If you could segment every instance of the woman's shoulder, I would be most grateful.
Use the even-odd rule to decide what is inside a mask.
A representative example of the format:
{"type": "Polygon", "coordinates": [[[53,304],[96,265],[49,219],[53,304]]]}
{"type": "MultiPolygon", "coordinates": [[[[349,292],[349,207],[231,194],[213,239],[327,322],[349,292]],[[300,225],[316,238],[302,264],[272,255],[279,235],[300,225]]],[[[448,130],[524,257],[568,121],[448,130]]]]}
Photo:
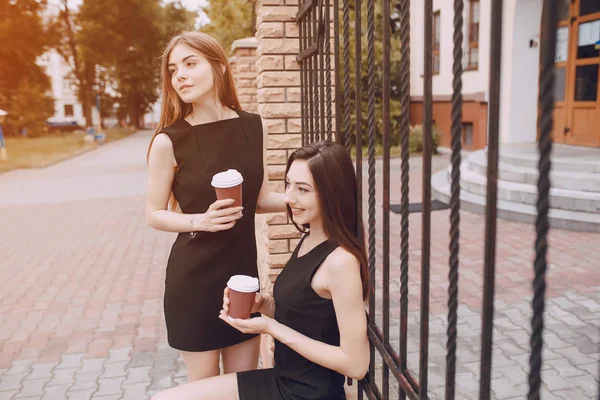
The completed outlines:
{"type": "Polygon", "coordinates": [[[263,121],[261,115],[256,113],[246,111],[242,110],[238,110],[237,112],[240,117],[250,123],[253,127],[258,129],[260,128],[262,132],[263,121]]]}
{"type": "Polygon", "coordinates": [[[177,120],[171,124],[162,128],[159,133],[165,133],[167,134],[176,133],[189,130],[192,126],[186,121],[182,118],[177,120]]]}
{"type": "Polygon", "coordinates": [[[238,115],[241,115],[245,117],[255,119],[259,119],[260,121],[261,117],[260,114],[243,110],[239,109],[241,110],[237,110],[238,115]]]}
{"type": "Polygon", "coordinates": [[[361,268],[359,261],[352,253],[340,246],[334,249],[323,263],[321,267],[324,271],[325,284],[332,296],[341,296],[345,298],[348,296],[361,296],[362,287],[361,268]]]}
{"type": "Polygon", "coordinates": [[[158,135],[163,134],[167,136],[172,142],[174,147],[178,148],[185,143],[185,139],[188,135],[191,129],[191,125],[183,119],[180,119],[167,126],[162,128],[158,131],[158,135]]]}
{"type": "Polygon", "coordinates": [[[349,268],[358,267],[359,263],[358,259],[351,253],[347,250],[341,246],[338,246],[328,255],[323,264],[327,269],[334,273],[347,271],[349,268]]]}

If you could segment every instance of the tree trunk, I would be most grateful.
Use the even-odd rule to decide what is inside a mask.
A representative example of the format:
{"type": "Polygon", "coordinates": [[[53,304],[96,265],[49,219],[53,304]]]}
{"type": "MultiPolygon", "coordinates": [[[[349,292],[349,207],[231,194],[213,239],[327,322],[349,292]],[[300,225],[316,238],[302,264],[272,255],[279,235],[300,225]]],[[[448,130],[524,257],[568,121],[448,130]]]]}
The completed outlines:
{"type": "Polygon", "coordinates": [[[87,60],[84,66],[84,72],[83,70],[84,78],[82,81],[81,94],[82,107],[83,114],[86,120],[86,127],[93,126],[92,109],[94,104],[93,97],[93,87],[95,76],[95,65],[87,60]]]}

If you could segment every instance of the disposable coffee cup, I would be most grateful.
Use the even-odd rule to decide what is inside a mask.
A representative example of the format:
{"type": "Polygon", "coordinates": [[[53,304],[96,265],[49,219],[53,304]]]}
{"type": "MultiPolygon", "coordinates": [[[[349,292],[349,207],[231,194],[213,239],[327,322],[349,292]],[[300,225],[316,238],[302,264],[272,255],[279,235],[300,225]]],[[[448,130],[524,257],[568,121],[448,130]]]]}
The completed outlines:
{"type": "Polygon", "coordinates": [[[227,284],[229,291],[229,316],[233,318],[246,319],[250,317],[255,298],[255,294],[259,289],[259,282],[257,278],[244,275],[234,275],[229,280],[227,284]]]}
{"type": "Polygon", "coordinates": [[[231,205],[224,208],[242,206],[242,187],[243,177],[236,169],[229,169],[226,171],[218,173],[213,176],[211,184],[215,189],[217,200],[228,199],[234,199],[234,203],[231,205]]]}

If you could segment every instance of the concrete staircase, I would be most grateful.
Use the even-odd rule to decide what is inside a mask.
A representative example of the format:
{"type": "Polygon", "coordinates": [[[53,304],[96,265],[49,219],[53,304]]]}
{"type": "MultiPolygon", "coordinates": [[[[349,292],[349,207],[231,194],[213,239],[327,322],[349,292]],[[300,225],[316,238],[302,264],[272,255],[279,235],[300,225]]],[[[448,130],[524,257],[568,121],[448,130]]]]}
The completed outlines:
{"type": "MultiPolygon", "coordinates": [[[[550,203],[551,209],[549,215],[552,228],[567,229],[581,231],[600,232],[600,149],[555,145],[553,149],[551,179],[550,203]]],[[[537,200],[538,158],[536,145],[501,146],[500,153],[498,191],[498,217],[505,219],[533,223],[536,216],[535,204],[537,200]]],[[[461,167],[461,208],[473,212],[485,212],[486,197],[487,153],[485,149],[468,154],[463,160],[461,167]]],[[[450,202],[450,182],[451,166],[432,176],[433,197],[446,203],[450,202]]]]}

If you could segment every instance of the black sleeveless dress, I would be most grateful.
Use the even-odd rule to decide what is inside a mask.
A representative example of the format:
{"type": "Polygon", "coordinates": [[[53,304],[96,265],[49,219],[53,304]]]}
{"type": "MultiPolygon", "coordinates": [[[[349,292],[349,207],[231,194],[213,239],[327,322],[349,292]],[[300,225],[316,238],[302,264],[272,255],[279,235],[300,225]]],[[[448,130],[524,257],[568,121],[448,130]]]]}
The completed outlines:
{"type": "Polygon", "coordinates": [[[199,232],[192,239],[188,232],[180,233],[173,244],[166,271],[164,306],[169,346],[179,350],[197,352],[219,349],[240,343],[256,336],[243,334],[218,318],[222,305],[223,291],[231,275],[243,274],[258,278],[255,230],[255,213],[257,201],[263,179],[263,136],[261,119],[259,115],[238,111],[239,118],[228,119],[193,126],[183,119],[162,130],[171,139],[178,168],[175,174],[172,190],[184,214],[204,213],[217,198],[211,183],[213,175],[231,168],[239,170],[244,179],[242,186],[243,217],[229,230],[217,232],[199,232]]]}
{"type": "MultiPolygon", "coordinates": [[[[274,318],[279,322],[313,339],[335,346],[340,346],[340,335],[335,311],[332,300],[323,298],[316,293],[311,285],[312,278],[327,257],[337,247],[328,241],[321,243],[305,255],[298,257],[298,252],[306,236],[304,236],[296,248],[289,261],[277,279],[274,286],[275,312],[274,318]]],[[[274,353],[275,363],[274,368],[242,372],[237,374],[239,400],[345,400],[344,376],[308,360],[284,344],[276,340],[274,353]]]]}

